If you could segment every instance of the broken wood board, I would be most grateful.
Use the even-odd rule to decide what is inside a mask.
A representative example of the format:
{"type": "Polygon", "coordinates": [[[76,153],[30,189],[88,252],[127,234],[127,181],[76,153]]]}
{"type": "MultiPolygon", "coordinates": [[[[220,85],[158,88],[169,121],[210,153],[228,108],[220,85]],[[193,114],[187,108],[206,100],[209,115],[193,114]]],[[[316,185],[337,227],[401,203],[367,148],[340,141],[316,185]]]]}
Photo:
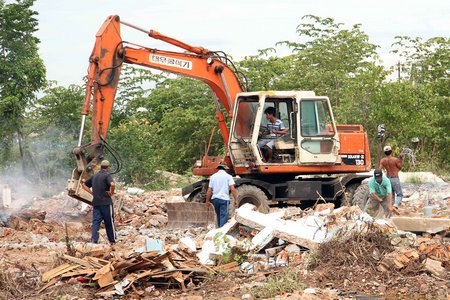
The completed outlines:
{"type": "Polygon", "coordinates": [[[78,258],[68,255],[64,254],[63,257],[64,258],[75,263],[79,265],[81,265],[85,267],[91,269],[95,267],[88,262],[83,259],[78,258]]]}
{"type": "Polygon", "coordinates": [[[240,266],[239,266],[238,262],[234,261],[229,263],[215,267],[214,269],[219,272],[223,272],[225,273],[239,271],[240,266]]]}
{"type": "Polygon", "coordinates": [[[58,281],[59,280],[55,277],[51,280],[44,286],[38,291],[38,295],[39,294],[46,289],[51,286],[57,283],[58,281]]]}
{"type": "Polygon", "coordinates": [[[61,275],[62,278],[68,277],[72,277],[84,275],[89,276],[95,273],[97,271],[93,269],[82,269],[80,270],[76,270],[69,272],[67,272],[61,275]]]}
{"type": "Polygon", "coordinates": [[[47,281],[53,278],[72,270],[76,268],[80,267],[80,265],[71,265],[67,263],[65,263],[53,269],[46,272],[42,275],[42,281],[47,281]]]}
{"type": "Polygon", "coordinates": [[[447,230],[450,226],[450,218],[432,218],[410,217],[393,217],[390,219],[399,230],[414,232],[420,232],[437,233],[441,231],[447,230]]]}

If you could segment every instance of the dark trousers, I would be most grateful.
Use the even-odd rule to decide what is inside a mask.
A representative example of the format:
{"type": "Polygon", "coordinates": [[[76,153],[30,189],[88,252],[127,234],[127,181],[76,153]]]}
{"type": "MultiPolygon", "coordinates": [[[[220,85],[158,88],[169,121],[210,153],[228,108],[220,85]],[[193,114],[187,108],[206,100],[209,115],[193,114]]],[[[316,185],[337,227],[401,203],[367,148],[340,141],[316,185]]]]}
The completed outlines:
{"type": "Polygon", "coordinates": [[[105,227],[107,234],[108,239],[110,243],[116,243],[116,236],[114,222],[114,217],[113,204],[109,205],[93,206],[92,234],[92,243],[98,243],[99,237],[99,231],[102,221],[104,221],[105,227]]]}
{"type": "Polygon", "coordinates": [[[375,212],[378,211],[379,206],[383,207],[384,215],[386,217],[390,216],[389,205],[386,195],[384,198],[379,197],[383,200],[381,203],[376,200],[375,199],[371,194],[370,197],[366,204],[365,210],[363,210],[373,217],[377,217],[376,216],[375,212]]]}
{"type": "Polygon", "coordinates": [[[222,227],[227,221],[228,219],[228,210],[230,202],[229,200],[224,200],[217,198],[213,198],[212,201],[217,217],[218,228],[222,227]]]}

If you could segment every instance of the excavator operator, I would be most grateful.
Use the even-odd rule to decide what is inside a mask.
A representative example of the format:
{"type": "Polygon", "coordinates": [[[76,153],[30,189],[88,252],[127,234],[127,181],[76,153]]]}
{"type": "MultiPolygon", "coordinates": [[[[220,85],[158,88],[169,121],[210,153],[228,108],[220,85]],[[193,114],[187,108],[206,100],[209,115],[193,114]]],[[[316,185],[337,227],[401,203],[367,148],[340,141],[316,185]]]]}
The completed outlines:
{"type": "Polygon", "coordinates": [[[276,109],[273,107],[267,107],[264,112],[267,119],[268,120],[267,127],[262,133],[264,135],[270,135],[270,138],[264,138],[258,141],[258,145],[261,150],[265,150],[267,154],[267,157],[263,157],[264,161],[269,163],[273,161],[273,153],[274,143],[275,139],[281,137],[288,132],[288,128],[286,128],[281,120],[275,117],[276,115],[276,109]]]}

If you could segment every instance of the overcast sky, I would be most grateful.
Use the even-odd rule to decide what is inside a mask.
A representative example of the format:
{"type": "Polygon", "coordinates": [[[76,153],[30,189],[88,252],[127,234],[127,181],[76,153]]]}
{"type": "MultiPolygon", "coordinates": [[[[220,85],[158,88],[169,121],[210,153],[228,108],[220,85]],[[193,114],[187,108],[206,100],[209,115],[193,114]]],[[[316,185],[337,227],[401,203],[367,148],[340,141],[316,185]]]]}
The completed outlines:
{"type": "MultiPolygon", "coordinates": [[[[46,66],[48,80],[56,80],[59,85],[80,84],[87,71],[88,59],[94,44],[96,33],[107,16],[117,14],[122,20],[148,30],[153,29],[194,46],[202,46],[211,50],[221,50],[233,56],[236,61],[244,56],[257,54],[257,50],[275,46],[276,42],[285,40],[296,41],[298,37],[295,31],[303,16],[310,14],[322,17],[331,17],[349,27],[354,24],[362,24],[362,30],[368,34],[371,42],[380,46],[379,52],[386,63],[397,59],[387,54],[395,36],[402,35],[427,39],[436,36],[450,37],[450,0],[411,0],[407,1],[383,0],[254,0],[225,0],[221,1],[209,0],[154,0],[148,1],[120,0],[70,0],[37,0],[33,8],[38,12],[39,28],[37,35],[40,40],[40,54],[46,66]]],[[[143,33],[122,28],[122,40],[160,49],[168,49],[168,47],[148,37],[143,33]]]]}

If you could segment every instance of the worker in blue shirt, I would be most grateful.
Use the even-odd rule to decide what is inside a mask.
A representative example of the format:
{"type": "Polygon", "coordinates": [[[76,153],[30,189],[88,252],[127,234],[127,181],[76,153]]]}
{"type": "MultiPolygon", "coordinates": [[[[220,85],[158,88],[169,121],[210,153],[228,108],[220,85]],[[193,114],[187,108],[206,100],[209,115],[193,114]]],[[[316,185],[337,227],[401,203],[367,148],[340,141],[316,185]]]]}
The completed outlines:
{"type": "Polygon", "coordinates": [[[218,228],[222,227],[226,223],[228,219],[229,207],[231,200],[229,194],[231,192],[233,196],[235,203],[235,207],[238,208],[238,200],[237,193],[235,187],[235,183],[232,176],[226,172],[229,169],[225,162],[221,162],[217,167],[218,171],[212,175],[210,179],[206,197],[206,205],[209,206],[209,203],[212,202],[216,213],[217,218],[218,228]]]}
{"type": "Polygon", "coordinates": [[[393,211],[392,198],[392,189],[390,180],[381,173],[383,172],[379,169],[375,169],[373,177],[368,181],[370,197],[366,205],[365,211],[369,212],[369,213],[374,211],[379,204],[383,207],[385,217],[389,217],[393,211]]]}

